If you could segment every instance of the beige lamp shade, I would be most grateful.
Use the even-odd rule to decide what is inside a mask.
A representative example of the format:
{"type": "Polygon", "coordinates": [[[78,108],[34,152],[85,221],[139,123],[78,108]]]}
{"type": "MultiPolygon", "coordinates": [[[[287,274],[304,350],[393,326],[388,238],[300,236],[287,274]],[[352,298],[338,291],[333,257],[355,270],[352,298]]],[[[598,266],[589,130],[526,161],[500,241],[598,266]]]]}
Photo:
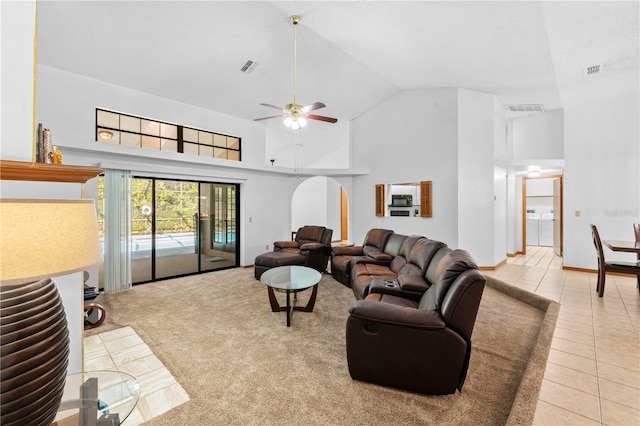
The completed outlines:
{"type": "Polygon", "coordinates": [[[52,200],[18,199],[0,199],[0,285],[17,284],[78,272],[102,262],[94,201],[90,200],[52,200]]]}

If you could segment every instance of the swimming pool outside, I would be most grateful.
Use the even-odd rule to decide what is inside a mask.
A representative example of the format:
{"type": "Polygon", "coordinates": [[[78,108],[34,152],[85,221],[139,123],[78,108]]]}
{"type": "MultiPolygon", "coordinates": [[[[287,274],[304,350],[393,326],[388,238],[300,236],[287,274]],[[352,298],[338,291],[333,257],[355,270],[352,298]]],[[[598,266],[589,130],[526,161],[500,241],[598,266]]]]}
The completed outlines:
{"type": "MultiPolygon", "coordinates": [[[[155,239],[156,247],[156,252],[158,256],[162,256],[178,254],[194,253],[197,239],[196,233],[191,232],[181,233],[157,234],[155,239]]],[[[139,258],[150,257],[152,248],[152,235],[134,235],[131,239],[131,248],[132,258],[139,258]]],[[[104,256],[104,239],[100,238],[100,244],[102,253],[104,256]]],[[[228,233],[230,241],[235,241],[235,232],[228,233]]],[[[216,233],[216,237],[220,237],[220,233],[216,233]]]]}

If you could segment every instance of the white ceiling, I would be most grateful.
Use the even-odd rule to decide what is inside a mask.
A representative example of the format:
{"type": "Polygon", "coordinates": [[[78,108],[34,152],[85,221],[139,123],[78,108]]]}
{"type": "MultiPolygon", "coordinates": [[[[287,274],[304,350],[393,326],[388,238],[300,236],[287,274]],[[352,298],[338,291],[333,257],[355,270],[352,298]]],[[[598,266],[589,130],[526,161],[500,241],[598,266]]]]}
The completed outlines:
{"type": "Polygon", "coordinates": [[[303,16],[298,29],[298,102],[305,105],[319,100],[328,106],[317,113],[351,120],[400,90],[439,87],[461,87],[496,94],[503,103],[544,104],[547,110],[562,107],[563,86],[583,77],[584,67],[605,62],[638,70],[638,2],[444,1],[273,2],[167,1],[72,1],[66,2],[39,0],[38,5],[38,63],[217,111],[249,119],[270,115],[275,111],[258,105],[262,102],[283,106],[293,100],[293,28],[288,19],[293,13],[303,16]],[[247,58],[260,64],[249,76],[239,71],[247,58]]]}

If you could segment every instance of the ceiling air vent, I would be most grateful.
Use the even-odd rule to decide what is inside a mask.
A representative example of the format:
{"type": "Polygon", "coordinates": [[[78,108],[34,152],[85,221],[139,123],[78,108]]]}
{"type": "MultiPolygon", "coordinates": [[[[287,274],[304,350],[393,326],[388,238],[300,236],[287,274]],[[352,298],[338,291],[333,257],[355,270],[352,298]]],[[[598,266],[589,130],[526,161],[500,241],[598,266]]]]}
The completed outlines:
{"type": "Polygon", "coordinates": [[[240,71],[246,74],[251,74],[252,72],[259,64],[254,61],[250,60],[248,60],[241,66],[240,71]]]}
{"type": "Polygon", "coordinates": [[[593,65],[585,68],[584,71],[584,75],[586,76],[590,76],[598,74],[602,72],[603,66],[604,65],[599,64],[597,65],[593,65]]]}
{"type": "Polygon", "coordinates": [[[506,105],[506,107],[509,111],[518,112],[544,112],[545,110],[544,105],[540,104],[509,104],[511,105],[506,105]]]}

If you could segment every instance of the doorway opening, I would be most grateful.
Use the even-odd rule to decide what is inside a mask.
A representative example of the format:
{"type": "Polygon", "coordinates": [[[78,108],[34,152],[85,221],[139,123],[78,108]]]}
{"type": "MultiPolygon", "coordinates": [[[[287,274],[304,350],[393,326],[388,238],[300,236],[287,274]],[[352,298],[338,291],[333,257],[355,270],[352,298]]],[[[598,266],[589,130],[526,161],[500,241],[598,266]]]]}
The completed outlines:
{"type": "Polygon", "coordinates": [[[311,225],[324,226],[333,230],[333,242],[340,242],[345,234],[348,236],[348,198],[344,189],[339,182],[332,178],[317,176],[307,179],[300,183],[293,193],[291,205],[291,223],[292,231],[296,231],[300,226],[311,225]]]}
{"type": "Polygon", "coordinates": [[[554,255],[562,257],[563,251],[563,175],[558,173],[553,175],[534,176],[523,176],[522,181],[522,253],[526,254],[528,246],[552,247],[554,255]]]}

